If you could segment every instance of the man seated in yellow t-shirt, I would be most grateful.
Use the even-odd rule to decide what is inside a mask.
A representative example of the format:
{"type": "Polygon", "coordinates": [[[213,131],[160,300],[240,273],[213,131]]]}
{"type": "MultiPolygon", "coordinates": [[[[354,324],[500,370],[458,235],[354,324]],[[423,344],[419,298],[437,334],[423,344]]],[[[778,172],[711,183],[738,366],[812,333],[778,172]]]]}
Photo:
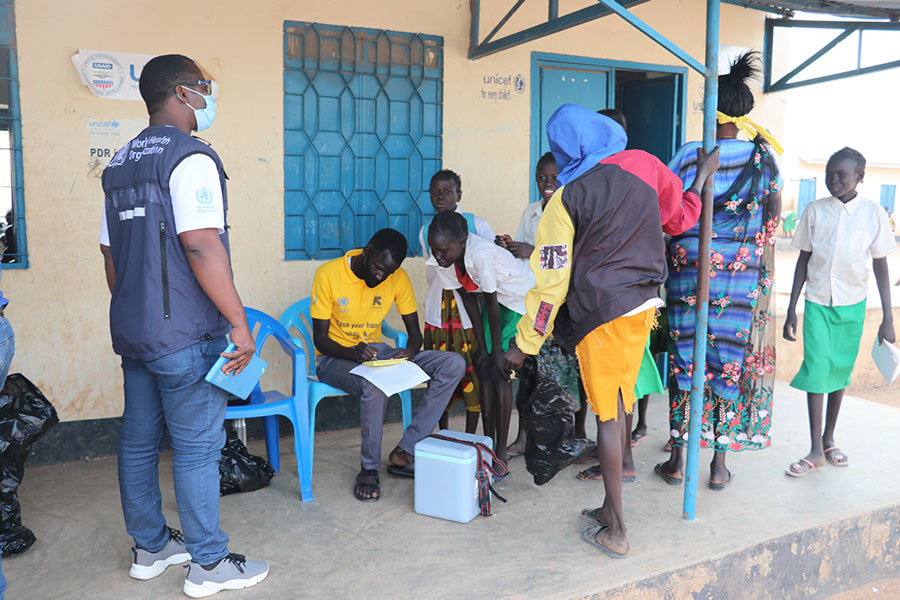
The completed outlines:
{"type": "Polygon", "coordinates": [[[363,249],[356,249],[319,267],[314,275],[311,309],[314,342],[317,352],[317,373],[319,380],[343,390],[360,401],[361,439],[361,470],[355,479],[354,496],[361,501],[376,501],[380,495],[378,471],[381,465],[382,430],[387,398],[384,393],[367,380],[349,372],[360,363],[374,359],[409,358],[431,377],[423,402],[399,443],[389,455],[388,473],[410,477],[414,475],[413,454],[415,444],[433,431],[465,369],[465,360],[457,352],[419,351],[422,341],[415,297],[408,275],[400,266],[407,253],[407,239],[394,229],[383,229],[376,232],[363,249]],[[394,348],[381,342],[381,322],[395,302],[408,333],[406,348],[394,348]]]}

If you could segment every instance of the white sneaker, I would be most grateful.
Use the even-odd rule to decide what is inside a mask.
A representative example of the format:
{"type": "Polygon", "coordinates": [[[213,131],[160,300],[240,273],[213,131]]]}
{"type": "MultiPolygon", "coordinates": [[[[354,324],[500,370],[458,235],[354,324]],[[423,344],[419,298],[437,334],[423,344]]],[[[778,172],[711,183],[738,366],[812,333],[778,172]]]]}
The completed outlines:
{"type": "Polygon", "coordinates": [[[209,569],[191,561],[183,590],[185,594],[192,598],[201,598],[209,596],[223,590],[232,590],[250,587],[259,583],[267,577],[269,570],[268,564],[264,561],[258,560],[249,561],[242,555],[230,553],[209,569]]]}
{"type": "Polygon", "coordinates": [[[184,563],[190,560],[191,556],[186,550],[182,533],[178,529],[168,528],[169,534],[169,539],[166,545],[159,552],[152,552],[133,546],[133,562],[129,574],[133,578],[141,580],[147,580],[162,574],[168,566],[184,563]]]}

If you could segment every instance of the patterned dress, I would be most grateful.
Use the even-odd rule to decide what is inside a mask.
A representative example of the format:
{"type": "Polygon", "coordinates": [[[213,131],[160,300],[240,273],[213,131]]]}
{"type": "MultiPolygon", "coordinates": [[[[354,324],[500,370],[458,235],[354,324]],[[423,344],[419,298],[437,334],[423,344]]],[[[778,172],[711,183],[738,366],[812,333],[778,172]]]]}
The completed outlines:
{"type": "MultiPolygon", "coordinates": [[[[769,446],[775,359],[775,347],[765,336],[773,319],[774,257],[777,218],[775,200],[781,181],[777,165],[765,144],[734,140],[720,140],[720,167],[715,176],[706,375],[707,379],[701,428],[701,447],[713,447],[716,451],[761,449],[769,446]]],[[[699,224],[686,233],[672,238],[668,245],[669,273],[667,284],[667,308],[672,366],[670,385],[670,434],[674,445],[685,446],[688,436],[689,408],[695,328],[699,224]]],[[[682,147],[668,165],[684,182],[692,182],[696,172],[696,152],[700,144],[693,142],[682,147]]]]}
{"type": "Polygon", "coordinates": [[[454,351],[461,355],[466,361],[465,373],[453,393],[447,407],[448,412],[459,399],[463,401],[468,412],[481,412],[479,383],[474,368],[474,350],[476,345],[474,329],[470,328],[464,328],[460,315],[460,310],[452,290],[443,290],[441,298],[441,327],[436,327],[426,323],[424,330],[424,350],[454,351]]]}

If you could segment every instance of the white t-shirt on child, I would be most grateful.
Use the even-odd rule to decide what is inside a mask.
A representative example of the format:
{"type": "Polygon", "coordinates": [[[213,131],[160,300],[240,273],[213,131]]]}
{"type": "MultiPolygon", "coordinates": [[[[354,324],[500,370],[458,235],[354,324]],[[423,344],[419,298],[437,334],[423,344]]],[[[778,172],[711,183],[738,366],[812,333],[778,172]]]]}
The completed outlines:
{"type": "Polygon", "coordinates": [[[514,237],[514,241],[525,243],[534,246],[536,243],[537,230],[543,210],[542,203],[539,201],[531,203],[524,209],[519,226],[514,237]]]}
{"type": "Polygon", "coordinates": [[[877,203],[857,197],[846,203],[833,196],[814,201],[807,206],[802,215],[791,244],[799,250],[813,253],[808,263],[806,289],[806,300],[826,306],[845,306],[857,304],[867,297],[868,272],[867,265],[869,258],[875,259],[885,257],[897,248],[886,211],[877,203]]]}
{"type": "MultiPolygon", "coordinates": [[[[517,259],[505,249],[470,232],[466,244],[465,262],[467,274],[478,287],[478,291],[486,293],[496,293],[498,302],[509,309],[521,314],[525,314],[525,295],[535,284],[535,278],[527,264],[517,259]]],[[[447,290],[461,287],[454,266],[444,268],[439,267],[433,256],[426,261],[426,265],[435,267],[438,278],[447,290]]]]}

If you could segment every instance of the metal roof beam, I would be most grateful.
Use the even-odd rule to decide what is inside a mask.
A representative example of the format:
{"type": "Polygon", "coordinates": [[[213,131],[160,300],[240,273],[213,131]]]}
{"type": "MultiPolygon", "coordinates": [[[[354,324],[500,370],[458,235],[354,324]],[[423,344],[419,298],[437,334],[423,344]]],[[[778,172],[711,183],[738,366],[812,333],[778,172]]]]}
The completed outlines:
{"type": "Polygon", "coordinates": [[[794,88],[833,81],[848,78],[854,76],[863,75],[900,67],[900,60],[862,68],[855,69],[809,79],[795,82],[790,82],[784,83],[775,88],[774,85],[770,91],[782,91],[794,88]]]}
{"type": "Polygon", "coordinates": [[[892,61],[861,68],[862,48],[862,32],[866,30],[893,31],[900,32],[900,23],[895,22],[847,21],[821,21],[782,19],[766,19],[764,46],[764,68],[763,89],[765,93],[769,93],[876,72],[900,66],[900,61],[892,61]],[[776,27],[787,28],[818,29],[829,29],[842,30],[838,35],[789,72],[774,83],[771,83],[775,33],[776,27]],[[860,40],[857,49],[857,68],[827,75],[798,81],[794,79],[844,40],[856,32],[860,33],[860,40]]]}
{"type": "MultiPolygon", "coordinates": [[[[548,21],[496,39],[491,39],[512,15],[521,3],[514,7],[494,29],[488,38],[479,42],[478,35],[480,20],[480,0],[472,0],[471,6],[472,14],[470,25],[470,46],[468,55],[470,59],[476,59],[496,52],[532,41],[608,15],[613,13],[610,9],[599,4],[590,6],[561,16],[558,15],[558,0],[548,0],[548,21]]],[[[649,0],[631,0],[622,4],[626,7],[630,7],[643,3],[649,0]]]]}
{"type": "Polygon", "coordinates": [[[726,3],[743,7],[779,14],[785,16],[792,16],[795,11],[823,13],[839,16],[855,16],[896,20],[900,19],[900,10],[893,8],[886,8],[878,6],[874,3],[867,5],[850,4],[845,2],[822,0],[814,1],[808,0],[721,0],[726,3]]]}
{"type": "Polygon", "coordinates": [[[596,1],[605,6],[620,16],[627,22],[633,26],[702,75],[706,74],[706,66],[701,63],[646,23],[633,14],[623,6],[614,0],[598,0],[596,1]]]}
{"type": "MultiPolygon", "coordinates": [[[[485,38],[482,42],[482,44],[487,44],[508,21],[521,6],[525,0],[517,0],[516,4],[512,7],[494,28],[485,38]]],[[[550,10],[552,11],[552,6],[550,10]]]]}

